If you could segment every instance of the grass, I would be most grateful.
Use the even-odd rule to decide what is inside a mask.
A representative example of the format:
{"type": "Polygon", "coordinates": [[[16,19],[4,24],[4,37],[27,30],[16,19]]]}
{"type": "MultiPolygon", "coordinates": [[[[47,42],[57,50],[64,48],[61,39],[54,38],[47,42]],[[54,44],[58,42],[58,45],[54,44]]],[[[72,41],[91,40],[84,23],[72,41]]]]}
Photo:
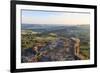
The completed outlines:
{"type": "Polygon", "coordinates": [[[85,59],[89,59],[90,57],[90,49],[88,45],[83,45],[85,46],[80,46],[80,50],[81,54],[85,56],[85,59]]]}

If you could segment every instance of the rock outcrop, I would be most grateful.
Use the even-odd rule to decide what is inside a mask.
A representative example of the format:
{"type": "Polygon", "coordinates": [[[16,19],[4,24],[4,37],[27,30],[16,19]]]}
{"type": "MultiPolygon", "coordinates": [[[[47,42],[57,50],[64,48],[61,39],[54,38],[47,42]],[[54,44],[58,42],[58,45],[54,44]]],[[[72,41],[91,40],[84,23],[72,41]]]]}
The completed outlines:
{"type": "MultiPolygon", "coordinates": [[[[37,62],[41,61],[39,62],[43,61],[41,62],[46,61],[66,61],[71,60],[69,61],[73,60],[77,60],[84,59],[84,57],[81,53],[80,55],[80,39],[72,37],[68,39],[62,39],[60,38],[53,42],[49,42],[43,46],[39,47],[41,45],[38,45],[34,47],[33,46],[33,51],[36,51],[31,53],[34,53],[34,56],[31,56],[30,61],[34,62],[38,61],[37,62]],[[36,61],[31,61],[34,59],[36,61]],[[37,47],[37,49],[34,48],[37,47]]],[[[25,51],[27,52],[23,54],[23,56],[26,56],[24,54],[25,54],[29,51],[25,51]]],[[[25,57],[28,57],[29,60],[29,57],[27,56],[25,57]]],[[[26,60],[25,61],[26,63],[26,60]]]]}
{"type": "MultiPolygon", "coordinates": [[[[60,40],[62,41],[62,44],[60,45],[56,45],[60,47],[56,48],[54,48],[54,49],[48,52],[49,57],[53,60],[60,61],[70,60],[81,59],[76,56],[79,55],[80,49],[80,40],[76,38],[73,38],[72,36],[72,38],[64,40],[60,40]]],[[[61,42],[60,41],[60,43],[61,43],[61,42]]]]}

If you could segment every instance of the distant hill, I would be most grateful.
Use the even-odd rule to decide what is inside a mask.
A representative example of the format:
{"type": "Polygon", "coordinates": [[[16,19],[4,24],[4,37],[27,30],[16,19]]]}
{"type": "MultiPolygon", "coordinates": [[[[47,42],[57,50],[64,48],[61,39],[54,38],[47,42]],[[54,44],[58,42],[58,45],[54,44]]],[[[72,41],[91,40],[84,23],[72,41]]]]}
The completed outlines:
{"type": "Polygon", "coordinates": [[[69,26],[68,24],[68,26],[60,25],[52,25],[38,24],[22,24],[21,27],[22,30],[32,30],[34,32],[41,32],[39,33],[46,35],[44,34],[54,33],[59,36],[70,37],[75,37],[79,38],[83,41],[84,40],[88,40],[89,42],[90,34],[90,25],[73,25],[69,26]]]}
{"type": "Polygon", "coordinates": [[[73,26],[71,25],[72,26],[67,25],[69,26],[56,25],[52,25],[38,24],[22,24],[21,27],[22,30],[32,30],[38,32],[49,32],[47,31],[51,32],[49,31],[55,31],[66,30],[67,31],[71,29],[72,30],[77,30],[75,29],[79,30],[88,29],[89,27],[89,25],[76,25],[78,26],[74,25],[73,26]]]}
{"type": "Polygon", "coordinates": [[[59,30],[64,28],[64,26],[60,26],[54,25],[55,26],[51,25],[47,25],[41,24],[42,25],[36,24],[22,24],[21,26],[22,30],[32,30],[36,32],[47,32],[45,31],[49,32],[47,31],[59,30]]]}

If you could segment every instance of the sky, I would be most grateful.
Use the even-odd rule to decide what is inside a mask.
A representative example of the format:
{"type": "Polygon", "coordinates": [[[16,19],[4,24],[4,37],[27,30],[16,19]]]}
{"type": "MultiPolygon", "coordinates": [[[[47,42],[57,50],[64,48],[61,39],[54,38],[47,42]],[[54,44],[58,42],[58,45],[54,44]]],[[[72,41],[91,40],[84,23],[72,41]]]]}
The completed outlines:
{"type": "Polygon", "coordinates": [[[90,24],[90,14],[89,13],[85,13],[71,12],[61,12],[47,11],[41,11],[37,10],[39,11],[33,10],[23,10],[21,11],[22,17],[21,15],[22,21],[21,20],[22,24],[43,24],[47,25],[45,24],[55,25],[55,24],[59,25],[63,24],[61,25],[77,25],[80,24],[78,25],[85,24],[83,25],[87,24],[90,24]]]}

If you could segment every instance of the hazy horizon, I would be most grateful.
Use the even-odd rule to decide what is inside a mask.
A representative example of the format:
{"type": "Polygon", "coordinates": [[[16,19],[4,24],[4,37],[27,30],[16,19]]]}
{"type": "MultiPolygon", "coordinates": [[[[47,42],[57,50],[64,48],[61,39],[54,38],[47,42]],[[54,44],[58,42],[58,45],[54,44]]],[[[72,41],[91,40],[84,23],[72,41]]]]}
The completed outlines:
{"type": "Polygon", "coordinates": [[[90,24],[90,14],[88,13],[76,13],[62,12],[57,12],[43,11],[34,11],[26,10],[22,10],[22,22],[21,20],[22,24],[39,24],[50,25],[48,24],[53,25],[62,25],[60,24],[65,25],[86,25],[90,24]]]}
{"type": "Polygon", "coordinates": [[[21,25],[46,25],[50,26],[48,25],[52,26],[50,25],[55,26],[71,26],[84,25],[90,25],[88,24],[70,24],[72,25],[68,24],[58,24],[60,25],[56,24],[32,24],[24,23],[21,25]]]}

